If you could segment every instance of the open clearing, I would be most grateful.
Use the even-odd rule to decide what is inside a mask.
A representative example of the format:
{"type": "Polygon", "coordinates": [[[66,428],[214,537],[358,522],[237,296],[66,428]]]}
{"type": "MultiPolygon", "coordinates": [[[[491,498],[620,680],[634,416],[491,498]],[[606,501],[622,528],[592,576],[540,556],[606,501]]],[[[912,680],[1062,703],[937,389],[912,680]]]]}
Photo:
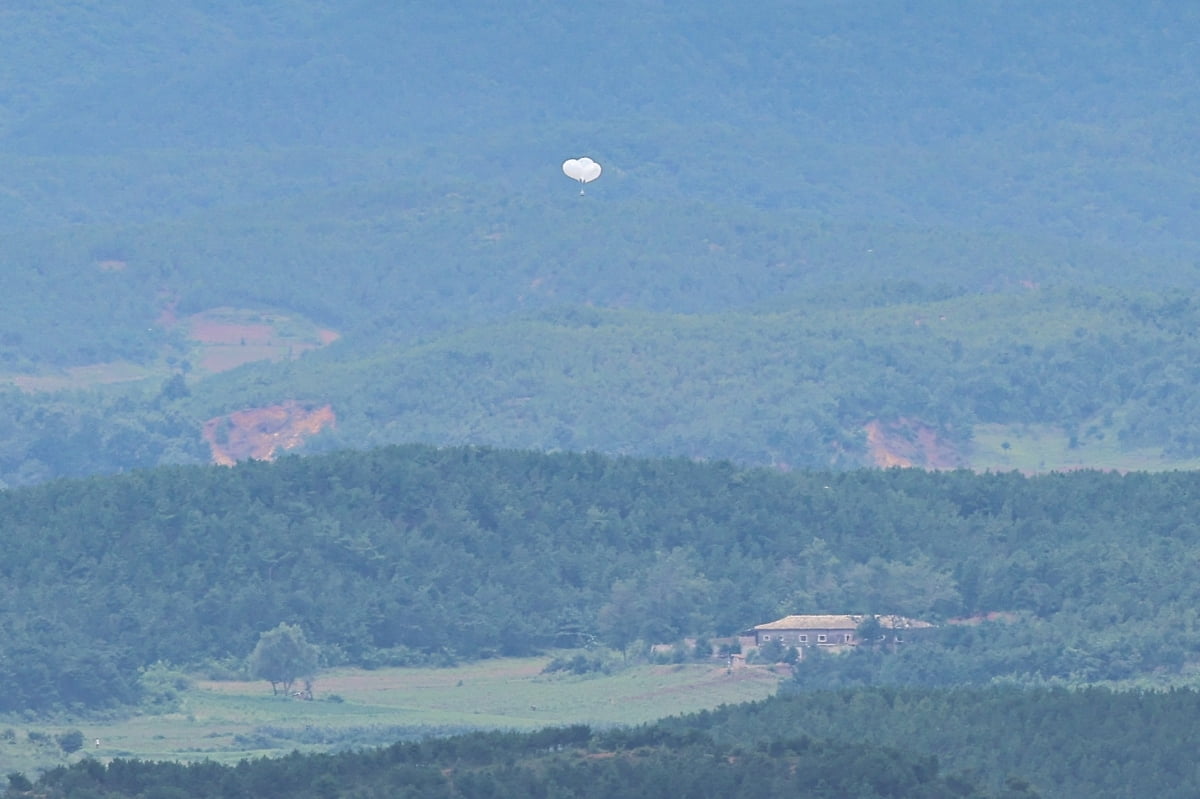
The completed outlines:
{"type": "Polygon", "coordinates": [[[775,692],[784,675],[768,668],[752,666],[727,670],[723,664],[638,665],[611,675],[541,674],[549,657],[493,660],[450,668],[338,669],[322,673],[315,682],[313,702],[273,696],[266,682],[199,681],[184,696],[179,712],[101,721],[71,719],[24,724],[0,720],[0,727],[16,730],[15,742],[0,742],[0,774],[16,770],[28,772],[85,757],[234,762],[249,757],[383,745],[399,740],[478,729],[531,729],[578,723],[600,726],[644,723],[668,716],[762,699],[775,692]],[[88,744],[69,758],[52,745],[34,746],[28,739],[29,731],[53,736],[70,729],[81,729],[88,744]]]}
{"type": "Polygon", "coordinates": [[[1132,449],[1121,446],[1111,424],[1107,428],[1096,425],[1074,440],[1061,428],[1053,425],[1021,424],[1006,425],[988,424],[975,426],[971,451],[968,458],[971,468],[977,471],[1019,471],[1030,474],[1087,469],[1126,471],[1161,471],[1200,468],[1200,459],[1173,458],[1163,453],[1161,448],[1132,449]]]}

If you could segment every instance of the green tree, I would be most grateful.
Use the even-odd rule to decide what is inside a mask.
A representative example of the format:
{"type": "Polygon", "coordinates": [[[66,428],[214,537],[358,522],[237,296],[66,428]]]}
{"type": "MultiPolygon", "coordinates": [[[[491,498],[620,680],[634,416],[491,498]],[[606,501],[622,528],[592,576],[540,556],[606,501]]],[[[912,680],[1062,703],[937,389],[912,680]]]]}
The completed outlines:
{"type": "Polygon", "coordinates": [[[8,785],[7,793],[11,795],[22,794],[32,792],[33,788],[33,784],[23,773],[17,772],[12,772],[7,775],[8,785]]]}
{"type": "MultiPolygon", "coordinates": [[[[289,694],[294,683],[298,678],[312,678],[318,666],[318,647],[307,642],[303,632],[299,626],[281,623],[275,629],[262,633],[250,658],[250,668],[252,675],[269,681],[272,686],[273,694],[278,694],[281,687],[285,694],[289,694]]],[[[306,691],[311,697],[311,679],[306,679],[306,691]]]]}
{"type": "Polygon", "coordinates": [[[861,622],[856,629],[856,636],[860,644],[869,646],[878,644],[884,637],[886,633],[876,614],[865,614],[861,622]]]}
{"type": "Polygon", "coordinates": [[[599,609],[597,621],[601,636],[605,643],[621,651],[623,659],[627,660],[628,647],[637,637],[642,612],[638,587],[633,580],[618,580],[612,585],[610,601],[599,609]]]}
{"type": "Polygon", "coordinates": [[[63,752],[70,754],[75,752],[82,748],[84,740],[83,733],[79,730],[71,730],[57,735],[56,740],[63,752]]]}

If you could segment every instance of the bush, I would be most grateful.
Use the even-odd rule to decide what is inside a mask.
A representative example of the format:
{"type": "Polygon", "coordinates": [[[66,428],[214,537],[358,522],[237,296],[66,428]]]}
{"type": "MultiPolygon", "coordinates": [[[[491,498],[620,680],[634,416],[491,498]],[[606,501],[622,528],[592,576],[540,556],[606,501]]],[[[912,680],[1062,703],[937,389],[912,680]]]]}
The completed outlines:
{"type": "Polygon", "coordinates": [[[570,657],[564,656],[557,657],[552,660],[543,668],[542,673],[566,672],[579,675],[598,672],[608,673],[609,669],[604,659],[598,655],[589,655],[582,653],[577,653],[570,657]]]}
{"type": "Polygon", "coordinates": [[[780,641],[773,640],[765,643],[758,647],[755,653],[754,661],[757,662],[771,664],[781,662],[784,658],[786,653],[784,647],[780,641]]]}
{"type": "Polygon", "coordinates": [[[7,775],[8,783],[8,788],[7,793],[11,795],[33,792],[33,785],[29,779],[23,774],[19,772],[12,772],[7,775]]]}
{"type": "Polygon", "coordinates": [[[84,739],[83,733],[79,730],[71,730],[57,735],[56,740],[59,746],[65,753],[70,754],[78,751],[83,747],[84,739]]]}
{"type": "Polygon", "coordinates": [[[159,660],[152,665],[141,669],[138,682],[142,697],[142,707],[148,711],[164,713],[178,710],[181,704],[181,694],[190,688],[192,683],[191,678],[186,674],[159,660]]]}

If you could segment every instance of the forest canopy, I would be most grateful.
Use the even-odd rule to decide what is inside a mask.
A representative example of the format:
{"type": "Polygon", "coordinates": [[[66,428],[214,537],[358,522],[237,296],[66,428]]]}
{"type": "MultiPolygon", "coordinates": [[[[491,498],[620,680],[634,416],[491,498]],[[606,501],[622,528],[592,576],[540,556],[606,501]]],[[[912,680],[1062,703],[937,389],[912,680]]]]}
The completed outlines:
{"type": "Polygon", "coordinates": [[[486,449],[409,446],[219,467],[168,467],[121,476],[57,482],[0,494],[4,593],[0,621],[7,640],[0,669],[11,690],[2,697],[5,709],[101,706],[137,700],[136,669],[160,661],[182,664],[249,655],[260,634],[282,623],[299,625],[327,664],[377,665],[530,653],[592,640],[670,642],[689,636],[730,635],[790,612],[896,612],[940,624],[928,640],[891,658],[867,651],[830,663],[812,659],[797,674],[812,684],[979,684],[993,680],[1089,682],[1181,673],[1191,667],[1200,641],[1189,574],[1200,556],[1196,475],[1081,472],[1030,478],[1016,474],[928,473],[910,470],[801,473],[740,469],[728,464],[486,449]],[[952,624],[999,611],[1006,621],[952,624]]]}
{"type": "Polygon", "coordinates": [[[1143,469],[1200,458],[1191,372],[1200,231],[1194,213],[1200,150],[1193,135],[1197,12],[1180,4],[1091,3],[1087,14],[1041,2],[903,3],[810,2],[802,10],[765,2],[747,10],[707,1],[668,8],[621,0],[602,13],[523,1],[480,14],[374,0],[350,6],[307,0],[278,11],[183,0],[171,12],[95,11],[56,0],[13,7],[0,34],[0,269],[0,383],[24,387],[0,394],[0,479],[6,485],[208,459],[203,425],[232,412],[290,401],[329,405],[340,423],[301,445],[309,451],[408,443],[584,450],[829,469],[895,462],[869,450],[868,424],[937,437],[954,459],[915,458],[919,465],[1043,470],[1097,464],[1143,469]],[[257,339],[229,331],[215,344],[196,327],[221,312],[288,320],[257,339]],[[604,177],[579,198],[560,165],[586,152],[604,164],[604,177]],[[1055,460],[1035,452],[1043,429],[1067,454],[1055,460]],[[216,379],[214,349],[243,368],[216,379]],[[319,333],[294,349],[297,328],[319,333]]]}

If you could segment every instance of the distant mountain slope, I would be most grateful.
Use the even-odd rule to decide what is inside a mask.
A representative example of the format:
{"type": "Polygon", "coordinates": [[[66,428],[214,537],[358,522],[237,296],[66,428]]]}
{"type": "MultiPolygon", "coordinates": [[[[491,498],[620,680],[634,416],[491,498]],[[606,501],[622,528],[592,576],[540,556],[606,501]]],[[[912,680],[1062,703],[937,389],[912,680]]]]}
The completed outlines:
{"type": "MultiPolygon", "coordinates": [[[[1020,276],[1038,281],[1082,270],[1092,280],[1131,282],[1130,262],[1154,252],[1135,280],[1196,286],[1197,229],[1191,214],[1200,150],[1189,130],[1196,113],[1186,43],[1200,22],[1189,9],[1102,1],[1083,14],[1038,3],[920,6],[818,2],[799,10],[771,2],[736,11],[716,2],[669,9],[624,2],[599,10],[525,2],[478,15],[414,3],[291,3],[285,13],[181,0],[166,6],[99,15],[69,3],[26,4],[6,17],[0,204],[6,274],[13,276],[3,330],[42,360],[81,362],[89,332],[71,326],[44,337],[55,312],[90,321],[93,337],[145,359],[156,290],[172,290],[188,312],[255,301],[344,325],[366,321],[401,330],[478,321],[517,311],[524,285],[551,275],[559,303],[629,304],[669,311],[724,307],[814,282],[811,270],[836,268],[843,279],[889,270],[932,281],[947,248],[934,244],[927,257],[874,246],[874,229],[894,229],[977,248],[979,234],[1008,236],[1020,251],[1049,240],[1055,268],[1020,276]],[[609,166],[586,207],[576,202],[556,165],[586,150],[609,166]],[[657,293],[595,291],[595,275],[655,273],[657,293]],[[130,263],[127,281],[96,276],[91,265],[114,256],[130,263]],[[737,274],[738,290],[694,277],[697,272],[737,274]],[[65,339],[57,351],[38,351],[41,338],[65,339]]],[[[999,255],[960,279],[967,289],[1024,269],[999,255]]]]}
{"type": "MultiPolygon", "coordinates": [[[[125,6],[109,13],[57,0],[6,8],[0,39],[0,193],[0,378],[56,378],[73,366],[150,378],[96,397],[6,397],[14,422],[0,432],[7,481],[191,459],[202,447],[197,430],[209,419],[256,404],[365,392],[389,378],[388,351],[435,366],[443,342],[495,336],[512,344],[500,383],[536,368],[512,361],[544,330],[519,319],[568,308],[664,313],[636,336],[702,344],[675,315],[757,311],[800,295],[849,308],[836,294],[863,288],[902,317],[912,299],[972,298],[1022,287],[1193,291],[1200,286],[1200,148],[1191,126],[1200,113],[1191,43],[1200,33],[1200,14],[1186,6],[1106,0],[1080,10],[1037,2],[846,2],[656,5],[620,0],[601,9],[521,1],[476,13],[412,2],[304,0],[282,9],[195,0],[125,6]],[[186,405],[160,393],[169,377],[200,373],[186,332],[163,321],[168,308],[185,317],[227,307],[296,317],[339,332],[337,384],[313,385],[298,371],[266,370],[254,392],[219,380],[186,405]],[[582,198],[558,170],[562,159],[586,154],[604,162],[605,174],[582,198]],[[136,445],[109,446],[107,429],[148,430],[136,445]]],[[[835,314],[789,345],[807,347],[838,336],[836,371],[755,375],[731,367],[695,368],[711,354],[661,344],[700,384],[679,389],[663,382],[673,366],[646,361],[649,383],[597,376],[622,392],[616,407],[587,396],[561,400],[597,364],[570,363],[574,376],[545,377],[546,397],[516,385],[457,384],[436,406],[406,386],[406,399],[338,407],[340,444],[415,438],[680,453],[792,464],[863,463],[862,429],[874,419],[931,428],[961,448],[975,422],[1051,424],[1078,450],[1080,426],[1183,457],[1196,453],[1195,435],[1153,409],[1187,414],[1192,380],[1183,336],[1107,343],[1109,320],[1092,313],[1081,324],[1084,341],[1012,358],[982,378],[965,364],[916,367],[929,343],[896,334],[906,346],[855,352],[835,314]],[[1115,365],[1076,350],[1096,344],[1120,355],[1115,365]],[[1103,387],[1082,363],[1125,375],[1103,387]],[[540,422],[503,403],[528,395],[540,422]]],[[[1036,468],[1048,457],[1023,450],[998,428],[989,462],[1036,468]]],[[[1019,342],[984,326],[955,333],[968,357],[1001,357],[990,339],[1019,342]]],[[[778,359],[768,336],[733,345],[721,335],[717,355],[762,346],[746,363],[778,359]]],[[[583,347],[560,344],[560,372],[583,347]]]]}
{"type": "Polygon", "coordinates": [[[891,283],[831,290],[776,301],[760,312],[673,314],[566,308],[429,338],[370,348],[342,339],[293,361],[254,363],[218,375],[168,375],[87,393],[0,393],[6,424],[0,428],[0,479],[15,486],[52,477],[282,452],[281,441],[298,452],[416,442],[721,459],[788,469],[900,465],[1041,471],[1096,466],[1125,470],[1192,467],[1200,455],[1200,438],[1191,371],[1199,356],[1194,335],[1200,312],[1190,295],[1018,287],[984,296],[943,296],[911,284],[891,283]]]}
{"type": "Polygon", "coordinates": [[[1004,455],[1023,437],[1017,426],[1053,426],[1077,448],[1102,443],[1114,451],[1147,448],[1172,458],[1200,455],[1200,433],[1187,420],[1194,415],[1187,365],[1200,356],[1190,331],[1200,320],[1200,311],[1189,297],[1029,289],[983,296],[871,306],[860,297],[853,307],[837,307],[837,297],[798,300],[792,310],[753,314],[666,316],[630,312],[568,311],[455,334],[410,347],[398,346],[361,360],[341,358],[335,348],[305,360],[198,383],[190,403],[211,409],[264,406],[286,396],[333,407],[339,421],[319,446],[358,446],[411,441],[734,459],[745,463],[808,468],[893,463],[868,455],[867,428],[880,423],[877,433],[925,426],[956,456],[942,461],[911,453],[907,462],[924,466],[993,465],[984,458],[1004,455]],[[983,425],[1013,425],[1009,450],[987,455],[973,448],[973,432],[983,425]]]}

